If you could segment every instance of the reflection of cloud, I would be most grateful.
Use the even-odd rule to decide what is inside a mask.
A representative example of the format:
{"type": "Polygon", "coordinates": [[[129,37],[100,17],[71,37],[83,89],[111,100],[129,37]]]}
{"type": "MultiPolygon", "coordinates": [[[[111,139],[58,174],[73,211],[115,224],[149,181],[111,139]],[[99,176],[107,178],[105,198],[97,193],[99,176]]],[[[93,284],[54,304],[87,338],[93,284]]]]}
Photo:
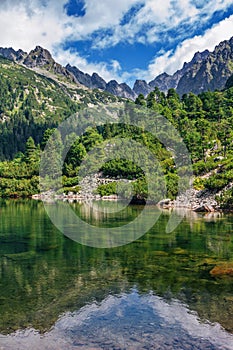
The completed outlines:
{"type": "Polygon", "coordinates": [[[126,344],[138,349],[144,345],[152,347],[156,343],[165,348],[166,344],[172,345],[174,341],[178,339],[181,345],[187,343],[197,347],[207,346],[213,349],[232,349],[233,345],[233,336],[227,333],[217,324],[213,325],[205,323],[201,323],[195,313],[191,313],[187,307],[176,300],[173,300],[168,303],[158,296],[152,295],[148,295],[140,296],[135,290],[128,294],[123,294],[119,297],[109,296],[99,304],[93,303],[84,307],[79,311],[71,313],[69,312],[62,316],[56,323],[53,329],[43,336],[39,336],[39,334],[32,330],[16,332],[15,334],[7,336],[1,336],[0,343],[6,350],[16,348],[19,350],[28,350],[32,348],[36,350],[48,348],[51,350],[57,349],[58,343],[60,348],[64,348],[68,350],[74,349],[74,343],[86,346],[101,346],[101,342],[111,342],[112,345],[126,344]]]}

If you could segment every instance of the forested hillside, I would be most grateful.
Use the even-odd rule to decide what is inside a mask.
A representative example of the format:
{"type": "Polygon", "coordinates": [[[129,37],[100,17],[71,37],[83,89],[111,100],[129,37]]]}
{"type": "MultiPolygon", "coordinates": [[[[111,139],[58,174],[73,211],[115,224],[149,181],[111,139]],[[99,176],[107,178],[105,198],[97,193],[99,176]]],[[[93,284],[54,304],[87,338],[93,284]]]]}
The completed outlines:
{"type": "MultiPolygon", "coordinates": [[[[108,103],[120,101],[116,96],[97,90],[84,90],[68,82],[62,83],[51,78],[46,77],[8,60],[0,58],[0,97],[1,101],[0,124],[1,143],[0,148],[0,195],[5,197],[12,196],[29,196],[38,192],[40,154],[53,131],[59,122],[86,106],[100,103],[108,103]]],[[[218,199],[222,204],[228,207],[232,205],[233,162],[233,96],[232,77],[227,81],[227,87],[224,91],[204,92],[198,96],[192,93],[186,94],[181,98],[174,89],[170,89],[166,95],[157,88],[146,97],[139,95],[135,101],[136,105],[150,110],[157,114],[165,116],[175,127],[181,135],[191,154],[195,176],[194,186],[198,189],[209,189],[216,192],[223,189],[222,197],[218,199]]],[[[119,136],[128,137],[140,142],[153,152],[161,164],[167,185],[167,196],[171,198],[176,197],[178,178],[174,162],[169,151],[154,137],[148,132],[128,126],[113,124],[109,123],[102,127],[89,128],[84,135],[78,138],[74,138],[74,142],[66,158],[63,169],[63,175],[64,191],[79,192],[79,167],[87,152],[95,145],[101,144],[105,140],[119,136]]],[[[106,177],[120,177],[133,180],[134,194],[135,198],[142,199],[147,197],[147,186],[144,173],[140,168],[131,162],[120,158],[108,162],[99,169],[106,177]]],[[[96,189],[101,195],[115,193],[117,183],[113,182],[96,189]]],[[[130,118],[130,106],[134,102],[127,102],[123,113],[130,118]]]]}
{"type": "Polygon", "coordinates": [[[53,79],[37,73],[11,61],[4,58],[0,57],[0,97],[1,101],[0,108],[0,133],[1,137],[0,156],[0,160],[11,159],[19,152],[24,152],[27,139],[32,136],[36,144],[40,143],[46,129],[56,127],[58,123],[79,110],[82,106],[90,104],[95,104],[103,102],[113,102],[119,99],[107,93],[94,90],[82,89],[75,84],[71,84],[69,80],[60,82],[54,75],[53,79]]]}

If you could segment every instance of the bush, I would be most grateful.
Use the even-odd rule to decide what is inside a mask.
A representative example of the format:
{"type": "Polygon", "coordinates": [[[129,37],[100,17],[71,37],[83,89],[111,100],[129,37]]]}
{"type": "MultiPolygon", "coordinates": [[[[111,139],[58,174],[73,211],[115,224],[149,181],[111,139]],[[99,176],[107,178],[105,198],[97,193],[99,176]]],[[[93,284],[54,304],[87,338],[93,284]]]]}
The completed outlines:
{"type": "Polygon", "coordinates": [[[97,189],[96,188],[96,193],[102,196],[102,197],[105,196],[113,195],[117,194],[117,182],[113,181],[115,182],[111,182],[107,184],[99,185],[97,189]]]}

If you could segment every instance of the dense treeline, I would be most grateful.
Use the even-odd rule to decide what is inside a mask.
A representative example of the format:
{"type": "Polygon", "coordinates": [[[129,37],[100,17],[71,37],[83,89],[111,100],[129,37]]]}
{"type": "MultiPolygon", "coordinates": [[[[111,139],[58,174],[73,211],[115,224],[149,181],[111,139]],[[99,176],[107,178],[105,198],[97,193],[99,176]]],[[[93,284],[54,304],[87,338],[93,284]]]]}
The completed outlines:
{"type": "Polygon", "coordinates": [[[57,123],[78,110],[78,106],[61,88],[58,83],[47,78],[42,77],[34,72],[27,69],[8,62],[7,60],[0,58],[1,69],[0,70],[0,97],[1,101],[0,110],[0,141],[1,139],[0,156],[0,160],[10,159],[18,153],[25,151],[25,143],[31,135],[37,144],[40,142],[46,129],[57,126],[57,123]]]}
{"type": "MultiPolygon", "coordinates": [[[[33,72],[12,64],[10,69],[8,64],[5,68],[2,66],[0,73],[0,95],[1,99],[0,116],[0,137],[1,142],[0,149],[0,196],[27,196],[38,192],[40,155],[58,123],[81,108],[80,104],[66,92],[64,92],[59,84],[50,79],[44,78],[33,72]]],[[[202,189],[206,188],[220,190],[225,188],[233,179],[233,88],[229,79],[226,91],[204,92],[197,96],[192,93],[180,97],[174,89],[170,89],[166,95],[157,88],[146,97],[139,95],[135,102],[135,107],[153,112],[155,117],[159,114],[164,116],[171,122],[182,137],[191,155],[194,172],[196,176],[194,184],[196,188],[202,189]],[[203,176],[208,172],[210,176],[203,176]]],[[[56,157],[57,150],[63,153],[66,143],[73,142],[63,165],[63,177],[64,191],[78,190],[80,164],[87,154],[93,147],[98,149],[98,156],[92,159],[91,171],[101,170],[105,176],[123,178],[133,181],[133,190],[134,196],[141,199],[147,197],[147,184],[144,171],[138,164],[140,156],[137,151],[131,161],[123,158],[121,153],[113,159],[102,164],[104,157],[105,140],[119,137],[131,139],[142,144],[152,152],[159,161],[167,187],[166,196],[173,198],[177,195],[178,178],[174,162],[171,154],[158,139],[147,131],[126,124],[107,123],[100,127],[89,127],[83,135],[79,137],[72,133],[63,141],[60,136],[56,138],[51,157],[56,157]]],[[[99,189],[100,194],[117,192],[117,186],[113,184],[99,189]]],[[[126,120],[130,121],[130,107],[132,103],[128,102],[122,111],[126,120]]],[[[232,204],[232,194],[230,189],[221,199],[228,204],[232,204]]],[[[56,176],[56,169],[49,170],[49,159],[47,172],[51,171],[51,176],[56,176]]],[[[130,152],[130,146],[124,150],[126,154],[130,152]]],[[[148,161],[146,154],[143,160],[146,165],[148,161]]],[[[126,188],[121,190],[123,195],[128,192],[126,188]]],[[[96,91],[100,98],[104,99],[103,95],[96,91]]],[[[158,184],[154,187],[158,189],[158,184]]]]}
{"type": "Polygon", "coordinates": [[[11,159],[19,152],[24,152],[27,139],[32,136],[36,144],[40,143],[46,130],[56,127],[58,123],[78,111],[82,105],[86,105],[90,103],[94,104],[98,102],[115,102],[117,98],[105,92],[101,92],[97,90],[89,91],[83,90],[77,87],[64,84],[36,73],[26,68],[0,57],[0,143],[0,160],[11,159]]]}

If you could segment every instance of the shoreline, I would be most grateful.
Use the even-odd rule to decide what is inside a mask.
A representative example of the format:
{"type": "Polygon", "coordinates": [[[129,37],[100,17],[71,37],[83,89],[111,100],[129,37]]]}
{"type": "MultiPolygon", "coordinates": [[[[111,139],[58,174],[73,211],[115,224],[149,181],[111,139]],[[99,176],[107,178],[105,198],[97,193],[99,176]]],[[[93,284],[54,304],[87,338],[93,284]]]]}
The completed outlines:
{"type": "MultiPolygon", "coordinates": [[[[29,199],[41,201],[49,203],[53,203],[57,201],[62,201],[72,203],[77,202],[81,203],[93,201],[123,201],[127,202],[127,199],[122,198],[116,195],[105,196],[95,195],[89,195],[85,196],[81,195],[60,195],[36,194],[31,196],[25,197],[16,196],[12,197],[0,197],[0,199],[5,200],[9,200],[29,199]]],[[[167,199],[163,200],[157,203],[153,202],[147,202],[143,199],[134,199],[129,202],[129,205],[145,205],[145,204],[158,207],[158,208],[166,210],[177,209],[182,209],[187,210],[191,212],[203,214],[218,213],[233,213],[233,208],[231,207],[225,208],[221,208],[221,206],[211,207],[212,208],[206,207],[192,207],[190,203],[185,204],[181,204],[173,203],[177,200],[171,201],[173,200],[167,199]]]]}
{"type": "MultiPolygon", "coordinates": [[[[169,199],[164,199],[159,202],[148,202],[144,199],[138,199],[134,198],[128,203],[134,205],[153,205],[157,206],[162,209],[183,209],[192,211],[198,213],[202,213],[233,212],[233,208],[221,208],[221,206],[211,200],[210,199],[199,202],[195,201],[195,205],[193,205],[193,201],[188,199],[184,194],[182,197],[178,197],[174,200],[169,199]],[[180,199],[185,199],[183,201],[180,199]]],[[[76,202],[97,201],[127,201],[127,199],[115,195],[103,196],[86,194],[88,195],[70,193],[66,194],[58,195],[50,192],[48,193],[44,193],[32,195],[30,198],[34,200],[39,200],[47,202],[63,201],[67,201],[70,203],[76,202]]]]}

